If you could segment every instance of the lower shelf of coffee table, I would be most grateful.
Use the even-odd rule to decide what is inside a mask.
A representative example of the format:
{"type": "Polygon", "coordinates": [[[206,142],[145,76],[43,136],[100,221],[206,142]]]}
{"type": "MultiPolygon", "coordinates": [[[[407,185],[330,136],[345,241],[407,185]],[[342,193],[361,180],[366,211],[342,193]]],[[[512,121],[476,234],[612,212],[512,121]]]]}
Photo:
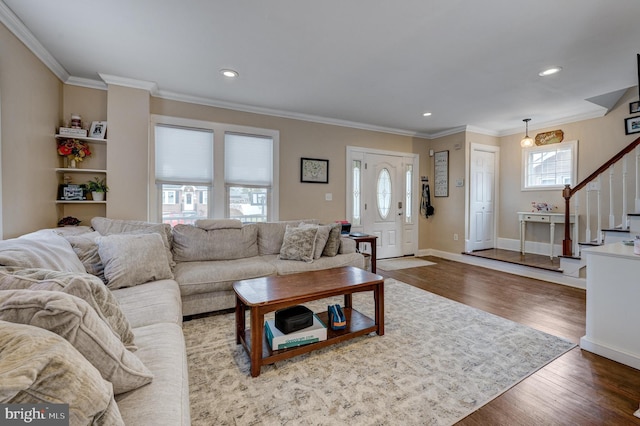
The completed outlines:
{"type": "MultiPolygon", "coordinates": [[[[296,347],[279,350],[272,350],[263,331],[263,348],[262,365],[270,364],[331,345],[374,332],[378,332],[378,328],[374,320],[352,308],[342,308],[347,320],[347,327],[342,330],[332,330],[329,326],[327,329],[327,340],[296,347]]],[[[250,343],[251,330],[247,329],[245,332],[246,339],[244,343],[249,354],[251,352],[250,343]]],[[[329,325],[327,311],[316,314],[324,323],[329,325]]]]}

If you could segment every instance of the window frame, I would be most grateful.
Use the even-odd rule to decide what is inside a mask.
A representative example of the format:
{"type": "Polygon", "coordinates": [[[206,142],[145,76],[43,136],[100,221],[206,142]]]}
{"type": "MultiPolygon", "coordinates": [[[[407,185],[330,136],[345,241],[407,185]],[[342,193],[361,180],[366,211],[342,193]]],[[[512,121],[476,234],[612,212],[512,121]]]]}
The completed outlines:
{"type": "Polygon", "coordinates": [[[224,165],[225,157],[224,153],[225,133],[231,133],[270,137],[273,141],[273,173],[272,182],[267,203],[267,221],[279,221],[279,131],[275,130],[245,126],[153,114],[150,119],[149,142],[148,218],[151,222],[162,222],[162,190],[160,184],[156,184],[155,167],[155,125],[161,125],[174,126],[189,129],[213,131],[213,182],[208,184],[198,183],[198,186],[209,186],[209,193],[207,201],[209,218],[228,218],[229,208],[224,172],[224,165]]]}
{"type": "MultiPolygon", "coordinates": [[[[570,185],[575,185],[577,181],[578,153],[578,142],[576,139],[571,141],[565,141],[558,144],[553,144],[523,148],[522,149],[522,161],[521,165],[522,169],[521,178],[521,191],[528,191],[555,190],[560,190],[564,188],[566,183],[546,185],[528,185],[528,181],[529,157],[531,152],[551,152],[556,151],[560,148],[569,148],[571,152],[571,181],[570,185]]],[[[557,174],[554,180],[557,180],[557,174]]]]}

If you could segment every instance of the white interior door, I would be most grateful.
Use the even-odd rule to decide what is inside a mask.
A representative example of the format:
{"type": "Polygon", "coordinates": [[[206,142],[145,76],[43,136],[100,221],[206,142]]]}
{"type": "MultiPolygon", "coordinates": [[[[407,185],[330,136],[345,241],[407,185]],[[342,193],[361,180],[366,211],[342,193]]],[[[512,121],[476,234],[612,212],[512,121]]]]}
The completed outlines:
{"type": "Polygon", "coordinates": [[[485,150],[480,147],[473,147],[471,151],[470,172],[470,204],[469,251],[495,248],[496,236],[495,226],[496,222],[495,209],[497,154],[493,149],[485,150]]]}
{"type": "Polygon", "coordinates": [[[403,255],[403,227],[405,196],[405,185],[403,163],[403,158],[394,156],[377,154],[365,154],[365,169],[363,175],[363,194],[365,202],[363,216],[363,232],[377,236],[377,258],[383,258],[398,257],[403,255]]]}

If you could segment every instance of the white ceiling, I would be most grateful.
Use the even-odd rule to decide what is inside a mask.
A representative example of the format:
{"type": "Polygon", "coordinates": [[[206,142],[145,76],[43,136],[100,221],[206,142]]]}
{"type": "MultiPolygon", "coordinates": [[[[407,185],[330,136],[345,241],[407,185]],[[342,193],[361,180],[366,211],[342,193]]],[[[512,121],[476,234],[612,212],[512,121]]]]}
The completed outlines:
{"type": "Polygon", "coordinates": [[[524,131],[523,118],[532,118],[530,128],[605,115],[607,109],[585,100],[638,85],[636,54],[640,52],[640,0],[328,0],[315,2],[296,0],[55,0],[5,0],[0,5],[0,18],[65,81],[89,83],[106,75],[156,83],[157,95],[238,109],[434,137],[467,128],[489,134],[501,135],[524,131]],[[554,64],[563,67],[563,72],[543,79],[538,72],[554,64]],[[218,74],[223,67],[238,70],[240,77],[232,81],[218,74]],[[424,111],[433,112],[432,117],[422,117],[424,111]]]}

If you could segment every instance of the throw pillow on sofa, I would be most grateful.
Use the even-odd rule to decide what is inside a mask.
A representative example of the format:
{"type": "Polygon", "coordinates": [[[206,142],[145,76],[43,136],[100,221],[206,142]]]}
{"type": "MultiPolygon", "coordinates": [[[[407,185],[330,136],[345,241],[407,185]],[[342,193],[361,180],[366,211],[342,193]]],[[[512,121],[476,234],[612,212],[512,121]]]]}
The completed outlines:
{"type": "Polygon", "coordinates": [[[314,260],[319,259],[322,255],[330,234],[331,226],[327,225],[302,224],[300,227],[307,228],[316,228],[318,231],[316,235],[314,254],[314,260]]]}
{"type": "Polygon", "coordinates": [[[143,230],[149,231],[160,232],[164,233],[170,244],[172,236],[170,224],[143,222],[145,221],[126,220],[112,219],[101,217],[93,217],[91,220],[91,224],[94,230],[104,236],[125,233],[130,233],[143,230]]]}
{"type": "Polygon", "coordinates": [[[16,238],[0,241],[0,265],[30,268],[40,268],[70,272],[74,272],[85,273],[85,268],[75,254],[69,242],[53,230],[45,229],[16,238]]]}
{"type": "Polygon", "coordinates": [[[0,320],[10,322],[35,326],[55,333],[71,343],[101,374],[103,378],[112,383],[114,393],[118,394],[132,390],[151,382],[153,375],[133,353],[129,352],[106,324],[84,300],[61,292],[22,290],[0,291],[0,320]]]}
{"type": "Polygon", "coordinates": [[[97,237],[102,236],[96,231],[86,233],[77,235],[63,235],[64,238],[71,244],[72,248],[85,268],[86,272],[96,276],[106,283],[106,279],[104,277],[104,266],[99,256],[96,240],[97,237]]]}
{"type": "Polygon", "coordinates": [[[69,425],[125,425],[113,395],[112,385],[101,377],[100,373],[68,342],[54,333],[31,326],[0,321],[0,403],[18,404],[31,403],[62,403],[69,404],[69,425]]]}
{"type": "Polygon", "coordinates": [[[327,242],[323,250],[322,254],[323,256],[334,257],[338,254],[341,244],[341,233],[342,225],[339,223],[335,223],[330,225],[331,228],[327,242]]]}
{"type": "Polygon", "coordinates": [[[292,226],[297,227],[301,224],[318,224],[318,220],[314,219],[308,219],[306,220],[297,220],[273,222],[260,222],[256,223],[258,230],[258,249],[261,256],[266,255],[279,254],[283,243],[285,231],[287,226],[292,226]]]}
{"type": "Polygon", "coordinates": [[[230,260],[258,256],[257,235],[258,230],[255,224],[244,225],[240,228],[228,228],[208,230],[185,224],[178,224],[173,227],[173,247],[174,259],[178,261],[199,261],[222,260],[230,260]]]}
{"type": "Polygon", "coordinates": [[[156,233],[161,235],[169,263],[172,269],[175,265],[171,249],[172,245],[172,229],[169,224],[127,220],[118,220],[101,217],[94,217],[91,221],[93,227],[100,235],[105,236],[119,234],[135,234],[156,233]]]}
{"type": "Polygon", "coordinates": [[[122,342],[128,350],[135,351],[137,348],[134,342],[134,335],[128,320],[122,311],[118,302],[110,290],[106,288],[102,281],[90,274],[80,274],[33,268],[24,268],[2,267],[0,271],[0,290],[38,290],[59,291],[79,297],[87,302],[110,327],[114,333],[122,342]]]}
{"type": "Polygon", "coordinates": [[[104,272],[108,287],[112,290],[125,287],[129,287],[148,282],[164,279],[174,279],[165,251],[165,247],[161,236],[155,232],[148,234],[115,234],[96,238],[100,257],[104,265],[104,272]]]}
{"type": "Polygon", "coordinates": [[[316,237],[318,232],[318,227],[297,227],[287,226],[285,232],[282,246],[280,252],[279,258],[285,260],[293,260],[304,261],[309,263],[313,262],[314,258],[316,237]]]}

